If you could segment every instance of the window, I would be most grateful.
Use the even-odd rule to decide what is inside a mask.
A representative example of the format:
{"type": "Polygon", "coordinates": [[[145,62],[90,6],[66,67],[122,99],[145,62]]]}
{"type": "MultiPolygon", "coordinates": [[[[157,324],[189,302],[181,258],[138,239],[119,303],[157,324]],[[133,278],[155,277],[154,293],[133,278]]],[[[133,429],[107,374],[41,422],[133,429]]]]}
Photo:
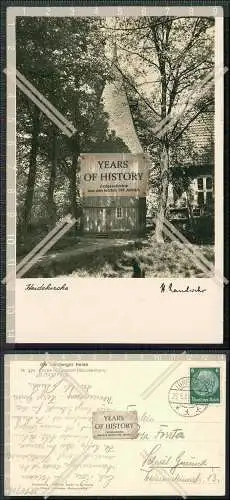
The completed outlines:
{"type": "Polygon", "coordinates": [[[213,186],[212,179],[212,177],[207,177],[206,180],[206,189],[208,190],[212,190],[213,186]]]}
{"type": "Polygon", "coordinates": [[[202,177],[200,178],[198,178],[197,181],[198,190],[202,190],[203,192],[204,186],[204,181],[203,183],[204,178],[202,177]]]}
{"type": "Polygon", "coordinates": [[[121,207],[117,207],[116,211],[116,215],[118,219],[121,219],[123,216],[123,211],[121,207]]]}
{"type": "Polygon", "coordinates": [[[204,193],[203,191],[199,191],[198,194],[198,204],[199,206],[203,206],[204,204],[204,193]]]}
{"type": "Polygon", "coordinates": [[[207,191],[206,194],[206,204],[210,206],[210,204],[211,206],[213,202],[213,198],[212,191],[207,191]]]}
{"type": "Polygon", "coordinates": [[[201,206],[211,205],[213,201],[213,180],[211,176],[205,176],[203,177],[198,177],[197,180],[197,202],[198,206],[203,207],[201,206]]]}

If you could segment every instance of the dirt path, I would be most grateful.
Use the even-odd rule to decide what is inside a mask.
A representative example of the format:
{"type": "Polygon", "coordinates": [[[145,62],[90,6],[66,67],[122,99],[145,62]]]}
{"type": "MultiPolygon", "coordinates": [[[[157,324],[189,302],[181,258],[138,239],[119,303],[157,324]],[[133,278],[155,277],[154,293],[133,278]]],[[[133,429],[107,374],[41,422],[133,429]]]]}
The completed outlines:
{"type": "Polygon", "coordinates": [[[114,247],[122,247],[129,246],[135,243],[136,240],[132,239],[133,240],[123,239],[106,239],[94,238],[96,239],[88,238],[81,238],[73,247],[64,250],[52,251],[48,253],[39,259],[39,262],[45,262],[49,260],[65,260],[69,257],[70,258],[77,255],[86,254],[92,253],[96,251],[114,247]]]}

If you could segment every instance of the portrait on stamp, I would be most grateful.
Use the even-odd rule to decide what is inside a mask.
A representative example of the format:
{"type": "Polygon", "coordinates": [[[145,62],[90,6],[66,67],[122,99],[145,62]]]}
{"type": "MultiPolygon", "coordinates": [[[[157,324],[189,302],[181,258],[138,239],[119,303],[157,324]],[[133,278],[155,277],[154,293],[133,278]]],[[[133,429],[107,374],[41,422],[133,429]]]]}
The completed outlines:
{"type": "Polygon", "coordinates": [[[190,399],[192,403],[209,403],[207,404],[216,403],[220,403],[220,368],[206,368],[194,368],[190,369],[190,399]]]}

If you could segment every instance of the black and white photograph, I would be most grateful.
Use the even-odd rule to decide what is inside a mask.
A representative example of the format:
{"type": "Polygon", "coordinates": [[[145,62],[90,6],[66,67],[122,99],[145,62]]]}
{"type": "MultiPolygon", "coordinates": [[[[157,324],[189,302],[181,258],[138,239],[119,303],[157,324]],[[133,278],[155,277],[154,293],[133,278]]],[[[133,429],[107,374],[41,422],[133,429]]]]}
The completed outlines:
{"type": "Polygon", "coordinates": [[[101,278],[208,277],[213,275],[215,226],[214,221],[215,193],[214,157],[215,139],[214,127],[215,115],[215,58],[215,17],[152,16],[132,17],[22,17],[16,18],[16,57],[17,79],[16,110],[17,224],[17,264],[51,234],[50,246],[35,257],[32,265],[17,275],[32,278],[97,277],[101,278]],[[70,220],[69,229],[51,236],[56,227],[64,227],[65,220],[70,220]]]}
{"type": "Polygon", "coordinates": [[[226,281],[223,274],[223,206],[224,199],[223,130],[223,85],[225,73],[223,43],[223,9],[218,7],[89,6],[67,7],[14,7],[7,9],[7,197],[7,276],[13,276],[7,287],[7,337],[10,342],[121,343],[175,344],[180,343],[221,343],[223,336],[223,288],[226,281]]]}

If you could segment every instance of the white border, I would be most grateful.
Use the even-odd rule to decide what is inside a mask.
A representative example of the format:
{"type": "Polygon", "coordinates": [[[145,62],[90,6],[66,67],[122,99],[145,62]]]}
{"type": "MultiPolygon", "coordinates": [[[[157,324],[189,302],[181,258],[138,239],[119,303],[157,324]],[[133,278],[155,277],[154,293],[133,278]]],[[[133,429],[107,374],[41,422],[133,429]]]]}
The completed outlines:
{"type": "MultiPolygon", "coordinates": [[[[7,342],[16,342],[119,343],[221,343],[223,339],[223,288],[211,279],[171,279],[153,278],[136,281],[129,279],[98,279],[78,278],[65,280],[69,287],[69,292],[25,292],[25,285],[32,282],[38,284],[52,282],[53,286],[63,284],[58,277],[54,279],[18,279],[12,287],[11,281],[7,286],[7,342]],[[177,288],[183,288],[188,285],[195,289],[199,284],[208,291],[203,295],[178,295],[160,294],[160,285],[163,280],[166,285],[171,282],[177,288]]],[[[223,7],[148,7],[112,6],[110,7],[8,7],[7,12],[7,68],[14,73],[16,61],[15,40],[15,16],[155,16],[165,15],[184,16],[214,16],[216,20],[216,68],[223,67],[223,7]]],[[[7,275],[16,268],[16,179],[15,175],[16,149],[15,93],[16,89],[15,80],[8,78],[7,83],[7,260],[7,275]]],[[[215,214],[215,243],[216,269],[223,273],[223,78],[218,78],[215,88],[215,135],[215,197],[216,201],[215,214]]]]}
{"type": "MultiPolygon", "coordinates": [[[[210,405],[211,415],[202,414],[194,419],[188,418],[170,419],[170,415],[155,423],[178,424],[186,430],[191,426],[212,424],[219,424],[219,431],[216,438],[222,447],[223,461],[223,484],[219,487],[214,485],[213,491],[209,491],[209,496],[224,495],[225,491],[225,461],[226,441],[225,436],[226,420],[225,416],[226,400],[226,355],[222,353],[198,354],[139,354],[135,353],[127,354],[57,354],[53,353],[37,354],[7,354],[4,358],[5,380],[5,390],[4,461],[5,465],[4,488],[5,496],[11,496],[15,475],[19,472],[12,469],[10,457],[14,452],[13,431],[13,423],[14,413],[10,407],[13,400],[13,394],[15,378],[15,370],[21,368],[38,372],[44,362],[57,371],[57,376],[64,378],[69,372],[69,363],[89,363],[89,369],[93,368],[107,370],[111,369],[109,381],[109,385],[115,381],[119,384],[119,369],[123,367],[123,375],[129,376],[129,368],[135,368],[137,377],[148,368],[150,375],[148,382],[148,387],[143,388],[147,399],[151,397],[152,401],[145,409],[154,415],[154,407],[157,394],[153,392],[161,385],[164,394],[164,384],[170,387],[172,382],[180,376],[187,376],[191,367],[220,368],[220,381],[221,401],[217,405],[219,409],[223,407],[222,418],[218,419],[218,410],[216,405],[210,405]],[[157,377],[154,368],[161,362],[162,373],[157,372],[157,377]]],[[[129,496],[133,495],[131,482],[129,491],[123,493],[129,496]]],[[[105,491],[105,496],[109,494],[117,495],[117,484],[114,493],[105,491]]],[[[118,388],[121,395],[125,394],[122,385],[118,388]]],[[[139,492],[147,497],[153,493],[149,492],[139,492]]],[[[207,495],[208,486],[202,490],[203,495],[207,495]]],[[[55,487],[53,490],[51,478],[51,485],[52,495],[55,495],[55,487]]],[[[136,402],[142,401],[143,391],[136,402]]],[[[76,380],[74,372],[70,380],[76,380]]],[[[132,408],[128,406],[120,410],[127,410],[132,408]]],[[[27,371],[28,383],[31,375],[27,371]]],[[[14,496],[19,496],[21,492],[15,492],[14,496]]],[[[159,493],[158,497],[163,496],[167,493],[159,493]]],[[[71,489],[66,491],[71,497],[71,489]]],[[[160,402],[164,407],[164,398],[160,402]]],[[[199,442],[201,448],[206,445],[199,442]]],[[[90,495],[80,492],[86,497],[90,495]]],[[[125,446],[130,446],[128,441],[125,446]]],[[[187,495],[192,495],[191,490],[187,495]]],[[[189,489],[193,489],[190,483],[189,489]]],[[[106,372],[102,378],[106,377],[106,372]]],[[[44,383],[48,380],[44,378],[44,383]]],[[[130,402],[126,399],[126,404],[130,402]]],[[[172,491],[172,496],[176,494],[172,491]]],[[[179,440],[176,444],[180,445],[179,440]]],[[[195,490],[194,495],[198,494],[195,490]]],[[[29,493],[24,494],[28,497],[29,493]]]]}

